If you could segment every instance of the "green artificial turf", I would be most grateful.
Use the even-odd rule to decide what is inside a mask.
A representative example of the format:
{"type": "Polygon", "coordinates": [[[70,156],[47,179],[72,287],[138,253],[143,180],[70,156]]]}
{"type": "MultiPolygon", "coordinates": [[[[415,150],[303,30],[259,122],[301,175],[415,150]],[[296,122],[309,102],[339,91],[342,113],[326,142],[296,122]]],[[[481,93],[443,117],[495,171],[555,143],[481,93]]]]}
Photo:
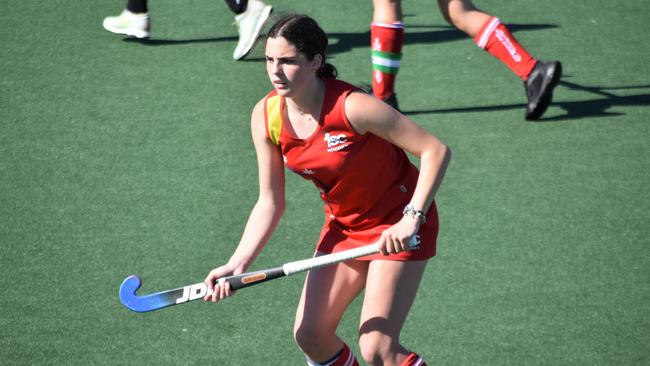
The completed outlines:
{"type": "MultiPolygon", "coordinates": [[[[218,305],[197,302],[146,314],[132,313],[121,305],[116,293],[123,278],[136,272],[144,279],[143,294],[201,281],[210,269],[228,260],[257,195],[256,162],[250,137],[249,118],[252,106],[270,90],[259,44],[242,63],[231,60],[237,37],[231,13],[221,1],[159,1],[151,4],[152,39],[148,44],[124,39],[101,29],[102,18],[120,13],[122,2],[31,2],[8,0],[0,4],[2,25],[0,59],[0,282],[0,363],[10,365],[150,365],[214,364],[219,365],[302,365],[305,359],[292,340],[293,317],[303,274],[247,289],[218,305]]],[[[437,257],[431,260],[401,340],[433,365],[646,365],[650,363],[650,138],[649,11],[645,1],[479,1],[477,6],[500,17],[535,58],[563,61],[565,73],[546,116],[539,123],[524,122],[525,95],[522,83],[509,70],[443,21],[434,1],[404,2],[407,31],[396,91],[403,112],[450,145],[454,156],[437,200],[442,218],[437,257]]],[[[292,12],[312,14],[330,35],[330,60],[338,67],[341,78],[354,83],[370,82],[369,27],[372,3],[337,0],[323,2],[274,0],[275,16],[292,12]]],[[[291,174],[287,182],[287,211],[275,235],[252,269],[269,267],[311,256],[322,220],[321,203],[315,188],[291,174]]],[[[360,301],[353,302],[338,332],[358,355],[357,334],[360,301]]]]}

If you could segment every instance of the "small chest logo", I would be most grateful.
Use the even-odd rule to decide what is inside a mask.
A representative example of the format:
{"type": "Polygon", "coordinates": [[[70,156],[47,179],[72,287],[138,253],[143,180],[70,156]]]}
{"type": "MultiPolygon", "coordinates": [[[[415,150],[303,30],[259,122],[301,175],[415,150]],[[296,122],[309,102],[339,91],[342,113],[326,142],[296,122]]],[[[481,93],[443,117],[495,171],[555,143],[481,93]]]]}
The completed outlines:
{"type": "Polygon", "coordinates": [[[347,136],[343,134],[333,135],[329,133],[325,133],[324,141],[326,141],[327,145],[327,151],[332,152],[340,150],[348,146],[348,141],[347,136]]]}

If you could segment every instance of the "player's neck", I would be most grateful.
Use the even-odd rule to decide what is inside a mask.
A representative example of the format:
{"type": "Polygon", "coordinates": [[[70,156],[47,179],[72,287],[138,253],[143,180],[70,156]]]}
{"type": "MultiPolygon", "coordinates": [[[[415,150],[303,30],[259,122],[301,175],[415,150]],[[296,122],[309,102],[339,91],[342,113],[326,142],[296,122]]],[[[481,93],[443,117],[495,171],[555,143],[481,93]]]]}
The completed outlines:
{"type": "Polygon", "coordinates": [[[304,90],[296,96],[287,98],[287,103],[293,108],[302,114],[312,114],[317,115],[321,108],[325,90],[325,83],[320,77],[316,77],[315,81],[306,86],[304,90]]]}

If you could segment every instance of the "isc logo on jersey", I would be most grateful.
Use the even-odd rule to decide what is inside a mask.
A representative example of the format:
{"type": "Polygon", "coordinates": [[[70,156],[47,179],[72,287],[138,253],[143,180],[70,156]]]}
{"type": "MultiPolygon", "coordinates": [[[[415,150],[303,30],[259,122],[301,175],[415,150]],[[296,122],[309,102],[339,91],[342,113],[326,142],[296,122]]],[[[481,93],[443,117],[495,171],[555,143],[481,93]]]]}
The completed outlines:
{"type": "Polygon", "coordinates": [[[350,145],[347,140],[347,136],[343,134],[333,135],[329,133],[325,133],[324,141],[326,141],[327,145],[327,152],[333,152],[341,150],[345,148],[350,145]]]}

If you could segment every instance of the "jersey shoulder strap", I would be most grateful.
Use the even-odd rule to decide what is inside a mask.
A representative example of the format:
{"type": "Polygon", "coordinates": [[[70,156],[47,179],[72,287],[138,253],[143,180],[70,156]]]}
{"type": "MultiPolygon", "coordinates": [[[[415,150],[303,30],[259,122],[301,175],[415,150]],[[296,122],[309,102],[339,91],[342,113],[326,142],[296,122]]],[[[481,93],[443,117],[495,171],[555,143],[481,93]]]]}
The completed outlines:
{"type": "Polygon", "coordinates": [[[280,138],[282,130],[282,120],[281,115],[282,101],[282,97],[278,95],[270,95],[266,97],[265,104],[265,113],[266,127],[267,135],[272,143],[276,145],[280,145],[280,138]]]}

